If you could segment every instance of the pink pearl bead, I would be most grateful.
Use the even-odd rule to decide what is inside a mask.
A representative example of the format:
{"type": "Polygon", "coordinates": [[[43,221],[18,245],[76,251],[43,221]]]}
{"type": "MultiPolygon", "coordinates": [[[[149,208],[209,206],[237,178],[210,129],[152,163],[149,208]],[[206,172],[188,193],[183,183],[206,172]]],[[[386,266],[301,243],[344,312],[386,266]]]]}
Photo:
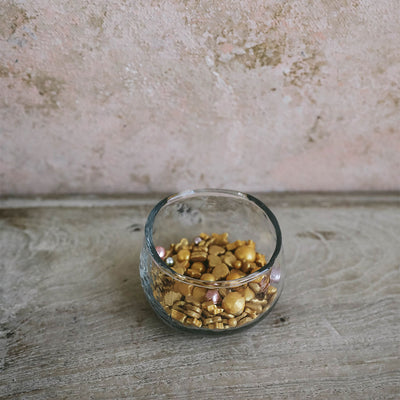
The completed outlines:
{"type": "Polygon", "coordinates": [[[156,246],[156,250],[161,259],[163,259],[164,258],[166,254],[166,249],[161,246],[156,246]]]}
{"type": "Polygon", "coordinates": [[[211,301],[215,304],[217,304],[221,302],[221,297],[217,289],[213,289],[207,291],[205,296],[207,300],[211,301]]]}
{"type": "Polygon", "coordinates": [[[275,282],[276,283],[280,281],[281,274],[280,272],[280,268],[273,268],[271,271],[271,276],[270,274],[271,281],[275,282]]]}

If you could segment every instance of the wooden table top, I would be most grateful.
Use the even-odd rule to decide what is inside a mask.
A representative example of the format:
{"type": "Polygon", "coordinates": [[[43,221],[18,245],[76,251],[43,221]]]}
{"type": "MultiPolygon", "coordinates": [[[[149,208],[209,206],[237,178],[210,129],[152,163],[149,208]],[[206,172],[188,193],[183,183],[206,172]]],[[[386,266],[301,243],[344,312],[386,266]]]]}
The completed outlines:
{"type": "Polygon", "coordinates": [[[139,255],[144,235],[143,228],[148,212],[162,196],[76,197],[36,199],[3,198],[0,202],[0,399],[215,399],[288,399],[299,398],[342,399],[400,399],[400,277],[400,195],[393,194],[289,194],[259,195],[273,210],[281,224],[287,269],[285,289],[275,308],[264,320],[247,330],[230,335],[213,337],[174,331],[163,324],[153,313],[142,292],[139,276],[139,255]]]}

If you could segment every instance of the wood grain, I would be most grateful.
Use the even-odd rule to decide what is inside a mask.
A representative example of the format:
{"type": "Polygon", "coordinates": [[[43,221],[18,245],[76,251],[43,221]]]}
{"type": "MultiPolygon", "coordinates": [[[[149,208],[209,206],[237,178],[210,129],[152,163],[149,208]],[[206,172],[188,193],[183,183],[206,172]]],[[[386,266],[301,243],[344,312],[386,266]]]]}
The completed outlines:
{"type": "Polygon", "coordinates": [[[273,207],[282,227],[287,268],[286,286],[277,306],[267,318],[247,331],[220,337],[198,336],[171,330],[160,322],[148,306],[141,289],[138,270],[139,254],[143,238],[143,226],[148,213],[158,198],[149,196],[145,198],[123,197],[33,200],[25,199],[0,200],[0,399],[125,399],[212,399],[280,399],[309,398],[394,399],[400,396],[400,365],[399,361],[400,301],[400,200],[397,194],[371,196],[353,195],[297,195],[259,196],[273,207]]]}

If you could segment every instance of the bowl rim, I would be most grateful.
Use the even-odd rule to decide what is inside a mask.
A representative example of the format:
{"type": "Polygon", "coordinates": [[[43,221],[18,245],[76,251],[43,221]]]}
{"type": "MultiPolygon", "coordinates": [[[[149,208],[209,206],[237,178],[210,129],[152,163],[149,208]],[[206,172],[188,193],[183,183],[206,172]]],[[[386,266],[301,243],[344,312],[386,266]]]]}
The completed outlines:
{"type": "Polygon", "coordinates": [[[211,189],[191,189],[172,194],[159,201],[149,214],[145,226],[145,244],[155,263],[164,270],[165,273],[176,280],[197,286],[207,288],[231,288],[241,286],[256,279],[272,268],[282,248],[282,236],[280,227],[277,219],[273,212],[261,201],[252,195],[239,191],[224,189],[211,189]],[[172,204],[179,200],[200,196],[211,196],[216,195],[221,196],[232,197],[253,203],[265,213],[271,222],[275,230],[276,239],[274,251],[266,265],[254,272],[243,277],[234,280],[206,281],[180,274],[170,268],[159,255],[153,241],[153,227],[156,216],[164,206],[172,204]]]}

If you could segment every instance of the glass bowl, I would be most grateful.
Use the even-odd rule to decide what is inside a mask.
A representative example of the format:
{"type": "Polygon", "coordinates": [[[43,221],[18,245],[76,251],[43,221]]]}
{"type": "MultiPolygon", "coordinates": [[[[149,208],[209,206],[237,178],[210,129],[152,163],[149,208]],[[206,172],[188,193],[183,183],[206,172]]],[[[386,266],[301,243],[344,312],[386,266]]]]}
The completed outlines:
{"type": "Polygon", "coordinates": [[[232,332],[255,324],[268,314],[277,301],[283,288],[284,272],[281,231],[277,219],[268,207],[255,197],[241,192],[215,189],[199,189],[184,191],[170,196],[160,201],[149,214],[145,227],[145,238],[140,257],[140,271],[141,281],[146,297],[157,315],[169,326],[190,331],[208,333],[232,332]]]}

